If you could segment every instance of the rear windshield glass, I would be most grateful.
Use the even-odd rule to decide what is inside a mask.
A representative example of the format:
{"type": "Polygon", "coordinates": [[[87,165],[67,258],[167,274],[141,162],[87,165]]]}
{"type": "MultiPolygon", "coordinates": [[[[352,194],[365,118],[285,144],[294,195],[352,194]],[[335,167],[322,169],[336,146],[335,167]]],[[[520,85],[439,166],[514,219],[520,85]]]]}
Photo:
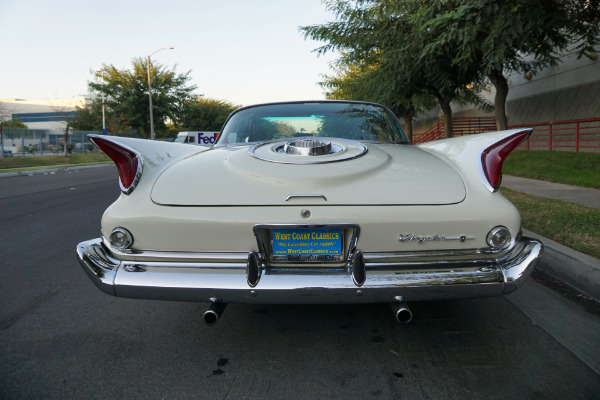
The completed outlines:
{"type": "Polygon", "coordinates": [[[332,137],[364,141],[370,141],[394,143],[409,143],[396,118],[390,111],[383,107],[371,104],[335,102],[312,102],[310,103],[286,103],[255,106],[242,109],[234,113],[226,123],[216,145],[243,144],[290,137],[332,137]]]}

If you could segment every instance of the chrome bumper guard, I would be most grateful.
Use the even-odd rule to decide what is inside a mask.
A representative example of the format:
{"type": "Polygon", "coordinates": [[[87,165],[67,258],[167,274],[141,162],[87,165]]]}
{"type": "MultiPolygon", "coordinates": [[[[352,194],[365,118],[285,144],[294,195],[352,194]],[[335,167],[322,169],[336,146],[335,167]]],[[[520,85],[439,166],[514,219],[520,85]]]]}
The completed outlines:
{"type": "Polygon", "coordinates": [[[209,302],[216,300],[226,303],[309,304],[371,303],[392,302],[398,295],[409,301],[440,300],[499,296],[514,291],[528,278],[543,250],[542,242],[524,237],[508,252],[494,259],[473,257],[449,261],[429,261],[415,253],[409,256],[399,253],[355,253],[345,270],[334,270],[313,268],[282,271],[271,271],[261,264],[258,253],[211,253],[199,255],[192,253],[154,253],[128,256],[136,261],[118,259],[99,238],[80,243],[77,248],[78,261],[92,281],[105,293],[120,297],[166,300],[209,302]]]}

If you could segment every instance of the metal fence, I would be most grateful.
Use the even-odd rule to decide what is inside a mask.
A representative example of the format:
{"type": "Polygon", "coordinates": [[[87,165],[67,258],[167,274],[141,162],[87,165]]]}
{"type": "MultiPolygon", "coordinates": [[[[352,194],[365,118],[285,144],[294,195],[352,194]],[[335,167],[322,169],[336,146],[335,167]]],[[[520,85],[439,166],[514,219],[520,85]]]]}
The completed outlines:
{"type": "MultiPolygon", "coordinates": [[[[452,126],[453,136],[463,136],[497,130],[495,117],[456,117],[452,119],[452,126]]],[[[436,124],[426,132],[414,136],[412,141],[414,144],[427,142],[444,138],[444,123],[443,119],[438,119],[436,124]]]]}
{"type": "MultiPolygon", "coordinates": [[[[10,152],[14,155],[36,155],[63,154],[65,146],[65,138],[64,131],[54,130],[40,130],[21,128],[3,127],[0,139],[0,148],[4,154],[10,152]]],[[[66,144],[68,153],[80,153],[98,151],[93,143],[89,141],[87,134],[101,134],[101,131],[72,131],[69,135],[66,144]]]]}
{"type": "MultiPolygon", "coordinates": [[[[589,118],[585,119],[515,125],[509,125],[509,129],[525,127],[529,127],[533,128],[532,135],[522,144],[517,149],[522,150],[570,151],[579,152],[600,152],[600,118],[589,118]]],[[[443,121],[439,121],[430,130],[420,135],[416,135],[413,139],[413,143],[421,143],[444,138],[443,121]]],[[[491,124],[489,127],[480,131],[467,132],[463,131],[455,132],[453,136],[461,136],[467,134],[471,134],[480,133],[486,130],[495,130],[491,124]]]]}
{"type": "Polygon", "coordinates": [[[532,127],[533,131],[531,136],[517,149],[522,150],[572,151],[579,152],[600,152],[600,118],[591,118],[575,120],[549,122],[510,126],[510,128],[527,127],[532,127]]]}

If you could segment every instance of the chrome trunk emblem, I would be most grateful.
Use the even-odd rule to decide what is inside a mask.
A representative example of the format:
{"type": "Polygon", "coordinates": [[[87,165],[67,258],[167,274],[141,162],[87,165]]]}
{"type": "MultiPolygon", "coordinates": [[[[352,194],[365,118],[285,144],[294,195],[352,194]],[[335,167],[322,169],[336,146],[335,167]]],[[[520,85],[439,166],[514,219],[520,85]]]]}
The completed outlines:
{"type": "Polygon", "coordinates": [[[438,234],[428,235],[416,235],[410,233],[406,234],[400,234],[398,240],[401,242],[417,242],[421,244],[431,241],[438,241],[457,240],[463,243],[467,240],[471,240],[475,238],[463,235],[455,237],[447,237],[443,235],[438,234]]]}

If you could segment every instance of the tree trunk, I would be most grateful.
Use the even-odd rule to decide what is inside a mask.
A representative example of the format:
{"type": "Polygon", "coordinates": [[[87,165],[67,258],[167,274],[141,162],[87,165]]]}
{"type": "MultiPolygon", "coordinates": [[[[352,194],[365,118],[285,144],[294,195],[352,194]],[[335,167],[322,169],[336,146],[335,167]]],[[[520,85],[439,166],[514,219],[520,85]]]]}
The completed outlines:
{"type": "Polygon", "coordinates": [[[0,160],[4,159],[3,158],[4,149],[3,142],[3,125],[1,121],[0,122],[0,160]]]}
{"type": "Polygon", "coordinates": [[[497,129],[500,130],[504,130],[508,129],[506,110],[506,100],[509,89],[507,79],[503,75],[501,70],[492,69],[488,75],[488,77],[496,89],[496,92],[494,102],[494,107],[497,129]]]}
{"type": "Polygon", "coordinates": [[[452,137],[452,110],[450,105],[450,101],[438,97],[438,101],[443,113],[444,125],[444,138],[448,138],[452,137]]]}
{"type": "Polygon", "coordinates": [[[64,156],[67,157],[68,155],[68,141],[70,124],[67,120],[67,124],[65,129],[64,140],[64,156]]]}
{"type": "Polygon", "coordinates": [[[405,132],[410,142],[412,142],[413,132],[412,120],[414,116],[415,112],[415,111],[414,107],[410,107],[402,116],[404,123],[405,121],[406,132],[405,132]]]}

